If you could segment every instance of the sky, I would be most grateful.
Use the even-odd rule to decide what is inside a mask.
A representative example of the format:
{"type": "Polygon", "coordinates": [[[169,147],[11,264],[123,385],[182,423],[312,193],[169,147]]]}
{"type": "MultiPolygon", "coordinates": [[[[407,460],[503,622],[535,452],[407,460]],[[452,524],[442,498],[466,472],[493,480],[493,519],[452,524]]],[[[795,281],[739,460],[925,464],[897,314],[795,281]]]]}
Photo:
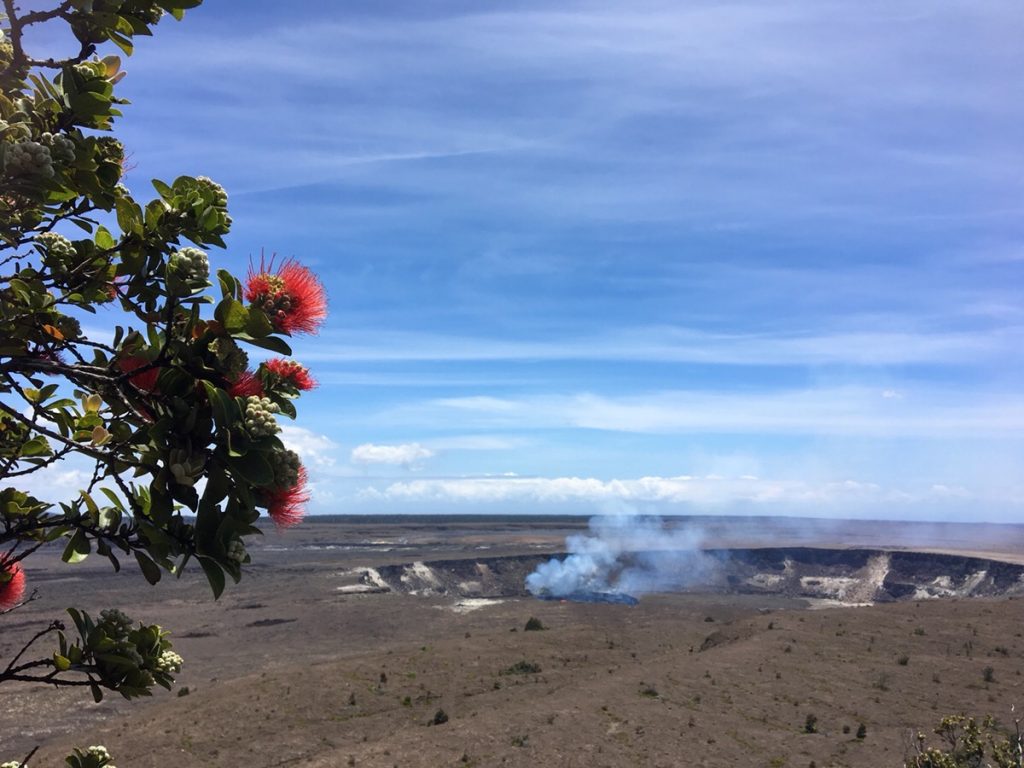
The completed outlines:
{"type": "Polygon", "coordinates": [[[1024,522],[1024,142],[1024,8],[1018,0],[792,1],[586,2],[291,2],[207,2],[179,24],[167,19],[127,63],[120,94],[132,100],[119,131],[136,164],[126,183],[145,194],[149,179],[206,174],[227,187],[234,224],[226,252],[211,253],[212,265],[241,271],[262,252],[297,258],[318,272],[328,289],[331,315],[319,337],[295,339],[295,353],[321,383],[283,434],[311,469],[314,513],[589,513],[624,509],[663,514],[728,514],[1024,522]]]}

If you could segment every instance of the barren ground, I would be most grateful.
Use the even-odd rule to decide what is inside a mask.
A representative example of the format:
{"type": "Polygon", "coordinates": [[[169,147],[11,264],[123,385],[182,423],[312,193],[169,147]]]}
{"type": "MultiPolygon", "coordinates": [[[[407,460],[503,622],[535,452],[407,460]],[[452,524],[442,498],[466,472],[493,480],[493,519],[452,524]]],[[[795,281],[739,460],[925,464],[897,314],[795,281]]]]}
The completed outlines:
{"type": "MultiPolygon", "coordinates": [[[[670,594],[645,596],[638,606],[572,604],[520,598],[459,603],[455,598],[351,593],[353,568],[451,557],[559,551],[572,522],[452,521],[314,522],[282,535],[272,534],[254,554],[257,565],[215,604],[198,576],[149,588],[134,571],[115,575],[93,558],[73,568],[35,558],[28,575],[42,597],[4,620],[0,633],[0,659],[6,658],[38,627],[74,603],[95,612],[116,604],[137,618],[168,626],[187,664],[176,691],[133,704],[111,699],[95,706],[86,692],[5,685],[0,695],[0,759],[13,759],[42,744],[35,766],[56,765],[70,744],[106,743],[121,768],[157,766],[540,766],[900,766],[911,732],[928,729],[947,712],[990,713],[1008,722],[1012,705],[1024,704],[1022,600],[936,600],[810,610],[805,600],[750,595],[670,594]],[[531,615],[543,621],[545,631],[523,631],[531,615]],[[817,717],[817,733],[803,732],[808,714],[817,717]],[[440,709],[448,722],[428,726],[440,709]],[[854,738],[860,722],[867,727],[866,739],[854,738]]],[[[769,521],[734,521],[709,526],[708,546],[755,546],[773,525],[773,543],[919,548],[1021,559],[1019,527],[919,528],[855,524],[821,528],[769,521]]]]}

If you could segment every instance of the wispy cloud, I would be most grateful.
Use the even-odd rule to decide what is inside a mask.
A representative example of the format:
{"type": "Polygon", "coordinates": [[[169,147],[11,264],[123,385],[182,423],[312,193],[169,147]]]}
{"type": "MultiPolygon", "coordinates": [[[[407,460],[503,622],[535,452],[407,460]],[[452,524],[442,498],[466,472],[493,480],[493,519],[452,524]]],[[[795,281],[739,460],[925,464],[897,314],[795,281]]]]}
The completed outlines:
{"type": "Polygon", "coordinates": [[[895,392],[887,388],[839,387],[767,392],[665,391],[625,396],[605,396],[588,393],[512,398],[477,396],[435,399],[402,406],[383,416],[392,422],[434,427],[457,418],[462,427],[548,430],[565,428],[643,433],[679,434],[812,435],[937,438],[1017,437],[1024,428],[1024,399],[1016,393],[966,397],[960,392],[927,391],[895,392]]]}
{"type": "Polygon", "coordinates": [[[876,366],[928,364],[963,364],[1004,358],[1024,342],[1024,328],[1013,327],[996,330],[939,332],[887,331],[880,330],[825,333],[712,333],[686,328],[656,327],[614,330],[602,335],[546,340],[516,340],[410,332],[331,332],[314,345],[300,344],[298,348],[304,360],[323,362],[400,361],[597,360],[643,361],[732,365],[853,365],[876,366]]]}
{"type": "MultiPolygon", "coordinates": [[[[667,477],[651,476],[629,479],[603,480],[591,477],[559,477],[547,478],[503,477],[428,479],[395,482],[381,489],[369,488],[361,492],[361,498],[401,501],[431,501],[492,504],[500,502],[523,501],[545,504],[564,502],[581,502],[593,505],[611,502],[695,505],[707,509],[744,503],[774,506],[796,505],[805,510],[815,505],[894,504],[900,506],[953,499],[964,500],[974,495],[966,489],[937,485],[909,491],[852,480],[814,484],[802,481],[767,479],[750,476],[731,478],[714,476],[700,477],[683,476],[667,477]]],[[[1015,500],[1016,505],[1024,504],[1023,497],[1015,500]]]]}
{"type": "Polygon", "coordinates": [[[376,464],[404,466],[411,468],[434,456],[435,452],[416,443],[393,445],[378,445],[366,443],[353,448],[351,452],[351,463],[365,465],[376,464]]]}

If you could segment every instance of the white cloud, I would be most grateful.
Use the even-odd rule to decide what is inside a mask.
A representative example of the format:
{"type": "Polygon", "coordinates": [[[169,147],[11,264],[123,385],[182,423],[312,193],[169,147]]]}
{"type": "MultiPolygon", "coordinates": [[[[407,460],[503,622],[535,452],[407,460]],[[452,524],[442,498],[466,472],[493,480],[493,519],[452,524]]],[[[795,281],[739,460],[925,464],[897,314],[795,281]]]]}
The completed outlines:
{"type": "Polygon", "coordinates": [[[434,451],[416,443],[393,445],[378,445],[370,443],[365,443],[354,448],[351,453],[351,463],[364,465],[375,464],[397,465],[408,467],[412,467],[435,455],[434,451]]]}
{"type": "Polygon", "coordinates": [[[900,390],[898,397],[888,397],[871,387],[848,386],[769,391],[675,390],[623,396],[608,396],[589,393],[563,394],[515,398],[476,397],[445,398],[404,405],[375,417],[382,421],[435,429],[451,424],[454,418],[466,429],[584,429],[655,434],[781,434],[941,438],[1018,435],[1024,428],[1024,398],[1015,393],[969,393],[922,387],[913,390],[913,398],[900,390]]]}
{"type": "MultiPolygon", "coordinates": [[[[601,335],[546,340],[500,339],[407,332],[328,332],[314,344],[299,345],[296,353],[309,362],[396,361],[611,360],[737,365],[890,365],[942,363],[964,363],[1004,359],[1024,342],[1024,328],[1014,327],[976,331],[932,332],[870,328],[817,333],[710,333],[679,326],[629,327],[601,335]]],[[[485,405],[488,398],[480,397],[477,402],[485,405]]],[[[475,405],[467,400],[463,407],[475,405]]]]}
{"type": "Polygon", "coordinates": [[[474,503],[523,502],[545,503],[576,502],[599,504],[610,502],[688,504],[707,506],[731,505],[738,503],[785,505],[820,505],[890,503],[912,503],[956,497],[962,499],[971,495],[966,489],[958,488],[953,492],[945,486],[935,486],[912,492],[854,480],[814,483],[799,480],[765,479],[749,476],[727,478],[710,475],[701,477],[683,475],[671,477],[651,476],[629,479],[604,480],[591,477],[556,477],[552,478],[501,476],[427,479],[395,482],[382,489],[368,488],[360,492],[361,498],[394,501],[429,501],[474,503]]]}
{"type": "Polygon", "coordinates": [[[528,442],[525,438],[500,435],[480,434],[478,435],[456,435],[430,440],[428,446],[431,450],[440,451],[506,451],[521,448],[528,442]]]}
{"type": "Polygon", "coordinates": [[[339,446],[326,436],[304,428],[292,425],[282,425],[280,436],[286,447],[296,452],[307,465],[311,465],[321,468],[329,468],[335,464],[334,452],[339,446]]]}

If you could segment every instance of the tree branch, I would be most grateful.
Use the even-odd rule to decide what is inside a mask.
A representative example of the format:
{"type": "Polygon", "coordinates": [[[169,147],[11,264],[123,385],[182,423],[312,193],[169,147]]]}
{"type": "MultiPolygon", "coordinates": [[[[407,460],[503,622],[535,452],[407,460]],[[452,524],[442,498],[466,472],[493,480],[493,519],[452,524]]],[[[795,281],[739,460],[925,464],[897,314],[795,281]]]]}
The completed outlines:
{"type": "Polygon", "coordinates": [[[29,639],[7,665],[1,674],[5,674],[25,667],[14,667],[18,661],[28,650],[33,644],[46,635],[52,632],[64,630],[65,626],[61,621],[54,620],[45,628],[39,631],[29,639]]]}

